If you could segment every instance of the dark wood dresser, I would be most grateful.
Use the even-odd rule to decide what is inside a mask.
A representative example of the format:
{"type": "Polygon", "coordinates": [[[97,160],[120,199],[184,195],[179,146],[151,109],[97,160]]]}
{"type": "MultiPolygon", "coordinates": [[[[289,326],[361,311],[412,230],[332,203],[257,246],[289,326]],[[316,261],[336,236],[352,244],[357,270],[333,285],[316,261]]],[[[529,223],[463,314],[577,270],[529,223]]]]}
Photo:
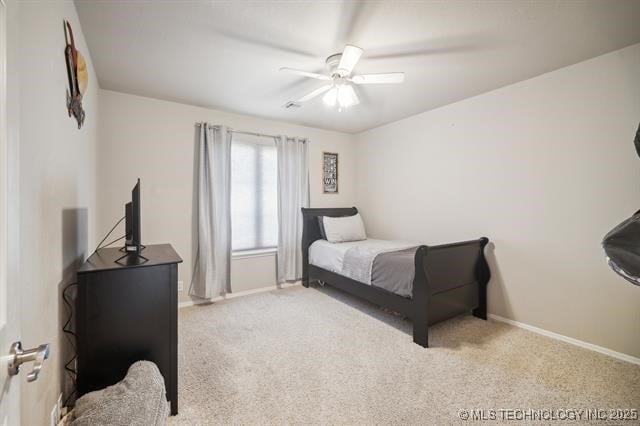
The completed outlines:
{"type": "Polygon", "coordinates": [[[168,401],[171,405],[171,414],[176,415],[178,410],[177,373],[177,307],[178,303],[177,284],[177,264],[183,261],[169,244],[146,246],[141,254],[149,260],[143,263],[130,256],[116,263],[123,253],[117,248],[105,248],[89,257],[78,271],[78,292],[76,300],[77,359],[77,388],[80,395],[112,385],[124,378],[130,365],[139,360],[149,360],[157,365],[164,378],[168,401]]]}

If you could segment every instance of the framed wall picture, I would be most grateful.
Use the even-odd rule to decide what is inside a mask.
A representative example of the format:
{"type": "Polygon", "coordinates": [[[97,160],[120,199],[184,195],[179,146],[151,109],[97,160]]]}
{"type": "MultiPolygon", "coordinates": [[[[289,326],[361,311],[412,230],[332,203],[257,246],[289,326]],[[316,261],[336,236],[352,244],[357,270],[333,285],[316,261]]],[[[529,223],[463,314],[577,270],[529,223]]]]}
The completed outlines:
{"type": "Polygon", "coordinates": [[[338,194],[338,153],[323,152],[323,166],[322,170],[323,178],[323,193],[328,194],[338,194]]]}

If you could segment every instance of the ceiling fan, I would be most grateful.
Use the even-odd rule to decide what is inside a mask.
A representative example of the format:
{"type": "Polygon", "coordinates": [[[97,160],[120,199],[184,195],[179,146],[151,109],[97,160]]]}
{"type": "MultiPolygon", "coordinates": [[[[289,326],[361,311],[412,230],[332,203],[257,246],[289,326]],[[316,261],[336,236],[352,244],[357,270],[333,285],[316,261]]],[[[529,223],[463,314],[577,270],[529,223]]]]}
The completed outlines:
{"type": "Polygon", "coordinates": [[[327,81],[325,85],[294,101],[295,104],[300,104],[308,101],[324,93],[323,99],[324,103],[331,107],[338,105],[339,111],[350,106],[356,105],[360,102],[353,85],[380,84],[395,84],[404,82],[404,72],[398,72],[374,74],[352,75],[353,70],[363,53],[363,49],[352,45],[347,45],[342,53],[333,54],[326,59],[326,64],[329,70],[328,74],[320,74],[284,67],[279,70],[300,75],[304,77],[327,81]]]}

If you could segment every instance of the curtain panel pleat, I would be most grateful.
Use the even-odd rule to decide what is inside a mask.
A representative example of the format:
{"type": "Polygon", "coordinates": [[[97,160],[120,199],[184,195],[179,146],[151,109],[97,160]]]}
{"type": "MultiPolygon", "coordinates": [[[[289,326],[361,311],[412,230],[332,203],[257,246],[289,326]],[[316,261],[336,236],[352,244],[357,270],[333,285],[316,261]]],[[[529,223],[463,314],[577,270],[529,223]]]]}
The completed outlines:
{"type": "Polygon", "coordinates": [[[308,141],[282,136],[276,139],[278,160],[278,235],[277,268],[277,281],[280,283],[302,279],[302,252],[301,248],[302,230],[302,217],[301,208],[309,206],[308,150],[308,141]]]}
{"type": "Polygon", "coordinates": [[[230,281],[231,235],[230,195],[231,171],[230,167],[231,157],[231,135],[225,127],[211,127],[206,123],[202,123],[199,136],[197,194],[197,247],[194,268],[194,272],[189,294],[201,298],[211,298],[231,292],[230,281]]]}

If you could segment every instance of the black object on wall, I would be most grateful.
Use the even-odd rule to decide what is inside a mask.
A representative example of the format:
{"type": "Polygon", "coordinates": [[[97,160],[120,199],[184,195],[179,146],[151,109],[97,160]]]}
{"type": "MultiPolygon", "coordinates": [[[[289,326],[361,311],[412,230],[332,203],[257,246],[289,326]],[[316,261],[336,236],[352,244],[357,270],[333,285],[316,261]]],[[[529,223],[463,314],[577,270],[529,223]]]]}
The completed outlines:
{"type": "MultiPolygon", "coordinates": [[[[606,234],[603,240],[602,244],[607,257],[607,261],[613,270],[632,284],[640,286],[640,209],[635,214],[618,225],[606,234]]],[[[640,156],[640,125],[639,125],[634,142],[637,154],[640,156]]]]}
{"type": "Polygon", "coordinates": [[[639,130],[637,130],[634,143],[635,143],[636,152],[640,158],[640,123],[638,129],[639,130]]]}

